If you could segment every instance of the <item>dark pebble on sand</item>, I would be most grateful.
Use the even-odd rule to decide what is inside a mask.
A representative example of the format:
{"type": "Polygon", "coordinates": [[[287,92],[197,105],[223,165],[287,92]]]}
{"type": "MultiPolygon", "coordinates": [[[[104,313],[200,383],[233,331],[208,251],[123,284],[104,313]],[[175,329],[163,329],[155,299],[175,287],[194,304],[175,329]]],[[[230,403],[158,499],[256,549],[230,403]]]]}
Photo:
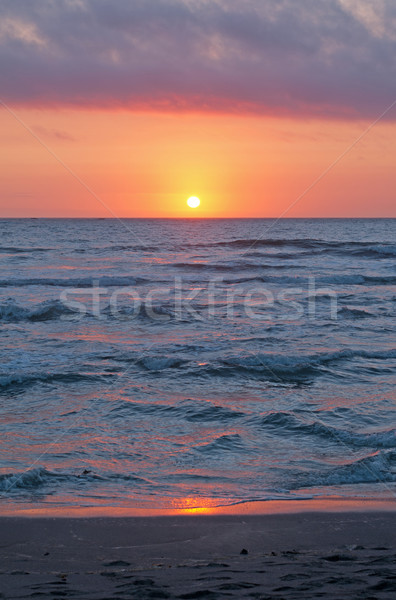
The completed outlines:
{"type": "Polygon", "coordinates": [[[102,563],[104,565],[102,566],[111,567],[109,566],[116,567],[125,567],[130,566],[131,563],[121,560],[113,560],[115,561],[111,561],[102,563]]]}

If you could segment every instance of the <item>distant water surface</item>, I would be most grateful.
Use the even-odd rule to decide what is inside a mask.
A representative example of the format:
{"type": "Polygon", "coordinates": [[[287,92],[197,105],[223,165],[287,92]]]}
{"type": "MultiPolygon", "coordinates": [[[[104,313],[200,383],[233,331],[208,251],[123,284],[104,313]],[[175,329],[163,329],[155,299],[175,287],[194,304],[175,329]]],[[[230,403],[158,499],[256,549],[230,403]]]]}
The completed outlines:
{"type": "Polygon", "coordinates": [[[324,498],[330,497],[386,499],[396,498],[396,422],[395,399],[396,349],[394,323],[396,296],[396,220],[386,220],[154,220],[25,220],[0,220],[0,414],[1,430],[0,511],[11,506],[85,507],[89,506],[166,508],[221,505],[254,500],[324,498]]]}

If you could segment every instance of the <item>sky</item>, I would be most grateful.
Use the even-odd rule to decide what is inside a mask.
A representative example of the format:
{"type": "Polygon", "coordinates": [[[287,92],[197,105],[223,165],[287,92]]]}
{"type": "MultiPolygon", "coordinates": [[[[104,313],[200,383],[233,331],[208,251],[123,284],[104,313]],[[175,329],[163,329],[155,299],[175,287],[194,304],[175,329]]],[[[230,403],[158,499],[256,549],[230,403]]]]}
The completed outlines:
{"type": "Polygon", "coordinates": [[[0,7],[0,216],[5,217],[358,217],[396,217],[396,2],[390,0],[157,0],[2,0],[0,7]],[[187,208],[186,199],[193,194],[202,200],[199,209],[187,208]]]}

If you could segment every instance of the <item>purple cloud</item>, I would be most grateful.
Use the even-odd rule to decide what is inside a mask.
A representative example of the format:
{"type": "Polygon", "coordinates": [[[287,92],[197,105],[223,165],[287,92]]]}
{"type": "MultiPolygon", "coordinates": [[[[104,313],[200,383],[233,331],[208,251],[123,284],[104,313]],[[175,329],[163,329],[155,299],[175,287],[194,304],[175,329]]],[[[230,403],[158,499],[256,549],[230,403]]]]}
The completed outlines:
{"type": "MultiPolygon", "coordinates": [[[[396,3],[392,0],[188,0],[38,0],[3,0],[0,9],[0,65],[2,98],[5,103],[41,106],[67,105],[109,107],[119,106],[134,109],[189,110],[358,118],[376,118],[396,97],[396,3]]],[[[396,108],[387,117],[396,118],[396,108]]]]}

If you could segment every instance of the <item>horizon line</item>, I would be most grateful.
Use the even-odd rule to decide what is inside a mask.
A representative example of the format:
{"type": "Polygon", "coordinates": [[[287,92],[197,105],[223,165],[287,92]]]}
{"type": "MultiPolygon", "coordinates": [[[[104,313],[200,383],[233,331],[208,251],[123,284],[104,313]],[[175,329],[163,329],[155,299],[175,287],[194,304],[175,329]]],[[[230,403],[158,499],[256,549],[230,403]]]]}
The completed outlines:
{"type": "Polygon", "coordinates": [[[138,217],[114,217],[78,216],[0,216],[0,220],[114,220],[112,221],[121,220],[187,220],[191,221],[202,220],[308,220],[371,220],[395,220],[396,216],[326,216],[320,217],[310,216],[288,217],[270,217],[254,216],[240,217],[236,216],[230,217],[191,217],[187,216],[159,217],[148,216],[138,217]]]}

